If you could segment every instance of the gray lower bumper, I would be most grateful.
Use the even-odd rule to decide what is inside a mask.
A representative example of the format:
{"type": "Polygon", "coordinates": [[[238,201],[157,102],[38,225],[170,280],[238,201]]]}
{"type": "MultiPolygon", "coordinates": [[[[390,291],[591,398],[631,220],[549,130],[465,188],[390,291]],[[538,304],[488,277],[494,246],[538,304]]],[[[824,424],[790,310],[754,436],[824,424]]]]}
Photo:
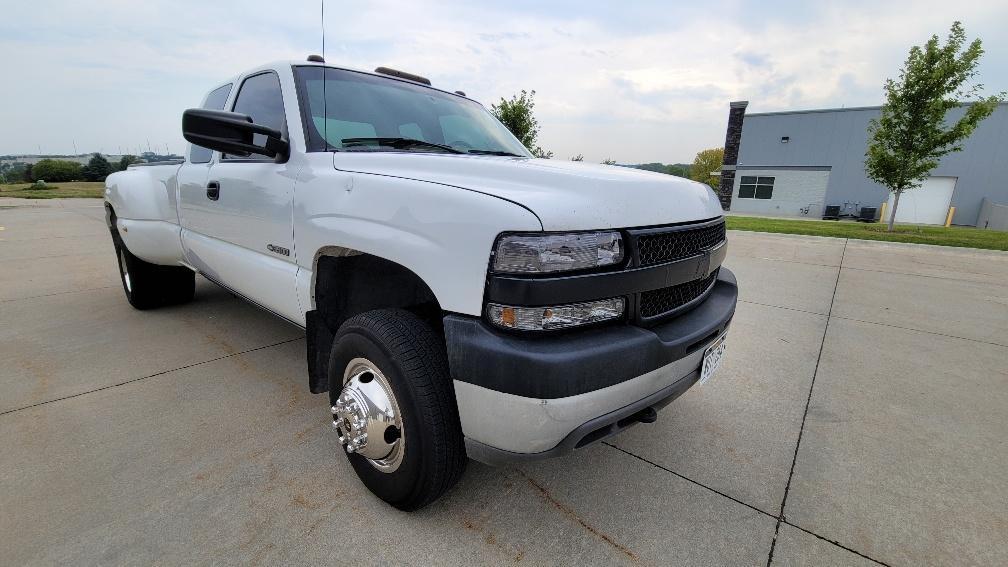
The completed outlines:
{"type": "Polygon", "coordinates": [[[470,458],[492,465],[555,457],[572,451],[577,448],[602,440],[638,423],[640,419],[670,403],[697,382],[704,349],[702,348],[681,359],[648,373],[618,384],[588,393],[556,399],[527,398],[490,390],[464,382],[454,381],[467,451],[470,458]]]}
{"type": "Polygon", "coordinates": [[[639,423],[651,412],[656,412],[672,402],[697,382],[701,373],[697,370],[662,390],[635,403],[600,417],[588,421],[570,433],[554,448],[536,453],[518,453],[493,447],[467,437],[465,443],[468,456],[473,459],[491,465],[503,465],[562,456],[578,448],[603,440],[639,423]]]}

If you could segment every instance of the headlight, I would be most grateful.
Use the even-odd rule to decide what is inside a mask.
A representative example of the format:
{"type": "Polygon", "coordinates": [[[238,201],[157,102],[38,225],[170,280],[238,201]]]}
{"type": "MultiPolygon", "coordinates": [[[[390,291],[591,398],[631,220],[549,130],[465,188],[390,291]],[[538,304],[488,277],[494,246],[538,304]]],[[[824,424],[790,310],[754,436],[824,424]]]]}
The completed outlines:
{"type": "Polygon", "coordinates": [[[494,256],[493,269],[497,273],[535,274],[588,269],[618,264],[624,259],[624,252],[620,232],[608,231],[583,233],[528,235],[505,235],[498,240],[494,256]]]}
{"type": "Polygon", "coordinates": [[[604,300],[575,304],[562,305],[553,307],[522,307],[508,306],[492,303],[488,304],[487,309],[488,316],[491,322],[502,328],[531,331],[560,329],[574,327],[620,318],[624,314],[625,304],[624,298],[613,298],[604,300]]]}

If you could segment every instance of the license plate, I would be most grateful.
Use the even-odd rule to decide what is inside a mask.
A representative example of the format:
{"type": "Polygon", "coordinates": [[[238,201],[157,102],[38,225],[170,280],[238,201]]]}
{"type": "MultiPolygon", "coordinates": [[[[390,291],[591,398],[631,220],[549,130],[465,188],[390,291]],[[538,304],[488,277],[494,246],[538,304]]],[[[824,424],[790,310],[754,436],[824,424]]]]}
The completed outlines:
{"type": "Polygon", "coordinates": [[[702,385],[707,382],[720,366],[726,346],[725,339],[727,335],[723,335],[705,350],[701,371],[701,375],[698,384],[702,385]]]}

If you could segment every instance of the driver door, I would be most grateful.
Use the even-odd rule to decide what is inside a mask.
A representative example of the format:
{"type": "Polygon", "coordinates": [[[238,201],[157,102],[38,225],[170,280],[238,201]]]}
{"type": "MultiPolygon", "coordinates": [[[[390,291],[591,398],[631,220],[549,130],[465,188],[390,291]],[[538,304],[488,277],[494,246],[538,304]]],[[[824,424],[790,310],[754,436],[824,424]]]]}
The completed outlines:
{"type": "MultiPolygon", "coordinates": [[[[292,322],[301,320],[295,286],[297,267],[294,261],[292,205],[296,171],[287,163],[278,163],[264,155],[236,156],[214,152],[205,187],[186,186],[180,197],[181,216],[183,220],[183,242],[190,262],[207,277],[292,322]]],[[[240,84],[231,111],[251,116],[253,122],[281,131],[287,137],[283,94],[277,72],[267,71],[247,76],[240,84]]],[[[260,145],[264,142],[257,133],[254,143],[260,145]]]]}

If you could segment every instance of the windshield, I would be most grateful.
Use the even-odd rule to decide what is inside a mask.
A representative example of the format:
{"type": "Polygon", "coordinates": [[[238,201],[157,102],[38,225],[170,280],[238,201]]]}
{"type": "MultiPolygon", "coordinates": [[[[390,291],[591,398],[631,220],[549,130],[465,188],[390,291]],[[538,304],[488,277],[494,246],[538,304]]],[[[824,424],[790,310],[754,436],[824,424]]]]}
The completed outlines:
{"type": "Polygon", "coordinates": [[[480,104],[461,97],[399,80],[350,71],[317,66],[297,66],[295,71],[300,97],[307,107],[303,111],[309,151],[375,151],[464,153],[530,156],[525,147],[495,118],[480,104]]]}

